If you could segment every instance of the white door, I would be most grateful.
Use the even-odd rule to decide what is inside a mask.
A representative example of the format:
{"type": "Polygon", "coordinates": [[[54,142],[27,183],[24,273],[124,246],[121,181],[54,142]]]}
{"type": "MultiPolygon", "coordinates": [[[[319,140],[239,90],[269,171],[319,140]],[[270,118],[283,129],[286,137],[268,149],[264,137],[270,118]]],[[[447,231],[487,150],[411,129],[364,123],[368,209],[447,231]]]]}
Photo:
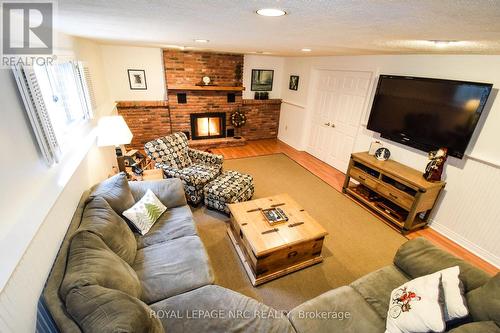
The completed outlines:
{"type": "Polygon", "coordinates": [[[348,166],[350,155],[353,151],[355,140],[368,96],[371,78],[371,72],[341,71],[334,71],[322,70],[317,72],[312,95],[314,103],[312,112],[310,138],[308,150],[311,154],[331,165],[344,173],[348,166]]]}

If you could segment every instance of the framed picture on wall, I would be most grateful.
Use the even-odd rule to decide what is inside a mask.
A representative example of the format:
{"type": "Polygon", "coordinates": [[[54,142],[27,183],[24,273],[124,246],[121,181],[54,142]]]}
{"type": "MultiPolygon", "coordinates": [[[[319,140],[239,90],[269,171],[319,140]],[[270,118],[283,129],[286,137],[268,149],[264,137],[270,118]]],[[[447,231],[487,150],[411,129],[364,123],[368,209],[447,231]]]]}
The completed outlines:
{"type": "Polygon", "coordinates": [[[145,70],[129,69],[127,70],[128,74],[130,89],[133,90],[147,90],[147,85],[146,81],[145,70]]]}
{"type": "Polygon", "coordinates": [[[289,85],[289,89],[292,90],[296,91],[298,90],[299,76],[293,75],[290,76],[289,85]]]}
{"type": "Polygon", "coordinates": [[[252,69],[251,86],[251,91],[271,91],[272,89],[273,82],[274,70],[252,69]]]}

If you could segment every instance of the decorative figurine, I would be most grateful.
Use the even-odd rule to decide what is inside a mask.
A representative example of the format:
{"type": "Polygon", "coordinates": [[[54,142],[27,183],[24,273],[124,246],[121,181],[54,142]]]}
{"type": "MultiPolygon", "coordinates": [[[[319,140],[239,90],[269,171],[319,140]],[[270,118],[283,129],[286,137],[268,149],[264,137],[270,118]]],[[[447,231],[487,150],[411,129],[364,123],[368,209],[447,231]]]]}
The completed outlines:
{"type": "Polygon", "coordinates": [[[429,152],[429,162],[426,167],[425,171],[423,175],[426,180],[431,181],[440,181],[443,173],[444,164],[447,158],[447,148],[441,148],[438,150],[429,152]]]}

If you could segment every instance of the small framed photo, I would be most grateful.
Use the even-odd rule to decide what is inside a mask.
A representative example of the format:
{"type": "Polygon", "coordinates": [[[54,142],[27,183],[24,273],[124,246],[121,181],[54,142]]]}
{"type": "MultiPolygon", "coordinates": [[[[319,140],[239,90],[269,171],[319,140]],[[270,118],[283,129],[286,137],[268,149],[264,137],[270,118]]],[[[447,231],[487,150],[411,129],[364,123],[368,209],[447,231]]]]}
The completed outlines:
{"type": "Polygon", "coordinates": [[[129,69],[127,70],[128,74],[130,89],[133,90],[147,90],[147,85],[146,81],[145,70],[129,69]]]}
{"type": "Polygon", "coordinates": [[[273,82],[274,70],[273,70],[252,69],[251,86],[251,91],[270,91],[272,90],[273,82]]]}
{"type": "Polygon", "coordinates": [[[289,89],[292,90],[296,91],[298,90],[299,76],[293,75],[290,76],[289,85],[289,89]]]}

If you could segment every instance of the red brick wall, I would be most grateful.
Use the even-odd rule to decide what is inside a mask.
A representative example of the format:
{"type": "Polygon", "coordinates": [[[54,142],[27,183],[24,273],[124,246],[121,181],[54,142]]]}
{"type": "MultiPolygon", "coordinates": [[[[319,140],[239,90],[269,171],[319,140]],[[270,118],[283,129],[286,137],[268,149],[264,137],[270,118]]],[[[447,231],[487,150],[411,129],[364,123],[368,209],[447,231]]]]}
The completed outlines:
{"type": "Polygon", "coordinates": [[[241,93],[236,96],[235,103],[227,103],[227,92],[213,91],[187,91],[187,104],[178,104],[176,94],[176,92],[169,92],[168,94],[171,120],[172,122],[172,129],[174,132],[181,131],[190,131],[190,114],[193,113],[220,112],[226,112],[226,127],[228,128],[232,127],[229,121],[229,115],[242,106],[242,98],[241,93]]]}
{"type": "Polygon", "coordinates": [[[259,100],[250,100],[244,99],[242,110],[245,113],[247,120],[246,124],[241,129],[241,136],[248,140],[264,139],[269,138],[276,138],[278,133],[280,111],[281,103],[281,99],[259,100]]]}
{"type": "Polygon", "coordinates": [[[119,101],[117,104],[118,113],[123,116],[133,135],[132,143],[126,147],[129,149],[131,148],[138,149],[143,149],[145,143],[153,139],[170,134],[171,132],[170,115],[167,101],[119,101]]]}
{"type": "Polygon", "coordinates": [[[163,53],[165,73],[165,77],[167,86],[180,85],[194,85],[201,82],[203,76],[207,76],[211,78],[212,84],[223,86],[242,86],[243,60],[243,55],[237,54],[226,54],[206,52],[182,51],[168,49],[164,49],[163,53]]]}
{"type": "Polygon", "coordinates": [[[229,115],[237,109],[242,107],[242,92],[234,92],[236,98],[234,103],[227,103],[227,92],[223,91],[194,91],[190,90],[184,91],[172,90],[168,90],[168,88],[177,85],[195,85],[200,83],[203,76],[207,76],[211,78],[211,83],[215,85],[226,86],[242,86],[243,55],[202,52],[185,51],[170,50],[166,49],[163,51],[165,74],[173,131],[190,131],[190,114],[195,113],[218,112],[226,112],[226,127],[230,129],[229,115]],[[177,92],[187,93],[187,104],[177,104],[177,92]]]}
{"type": "Polygon", "coordinates": [[[178,104],[177,99],[178,90],[168,89],[169,86],[180,85],[194,85],[200,82],[203,76],[210,76],[213,84],[223,86],[242,86],[243,55],[169,50],[164,50],[163,54],[168,97],[168,101],[126,101],[118,102],[118,113],[124,117],[134,136],[130,147],[142,149],[147,141],[178,131],[190,131],[190,113],[226,112],[226,128],[232,128],[229,119],[229,115],[239,108],[247,114],[247,122],[241,130],[241,135],[250,140],[277,137],[281,99],[269,100],[265,101],[243,100],[241,92],[235,92],[236,98],[235,103],[227,103],[227,91],[181,91],[187,94],[187,104],[178,104]]]}

